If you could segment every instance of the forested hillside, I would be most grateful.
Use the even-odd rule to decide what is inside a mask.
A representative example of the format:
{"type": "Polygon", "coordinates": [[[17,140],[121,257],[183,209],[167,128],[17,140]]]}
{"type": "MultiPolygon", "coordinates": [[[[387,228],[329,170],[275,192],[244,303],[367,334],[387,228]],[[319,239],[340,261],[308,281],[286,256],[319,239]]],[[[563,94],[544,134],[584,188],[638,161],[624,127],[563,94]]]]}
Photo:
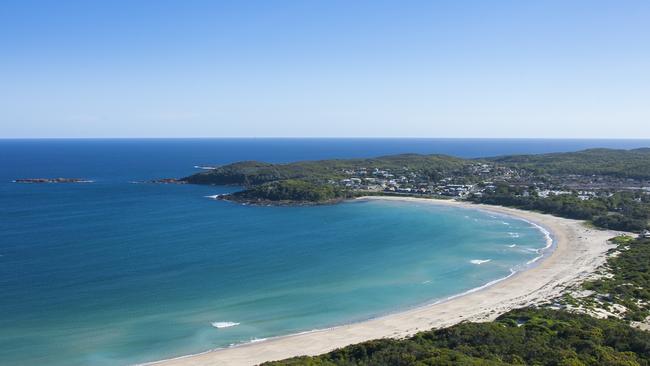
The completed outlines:
{"type": "Polygon", "coordinates": [[[603,175],[608,175],[627,178],[644,179],[650,179],[650,147],[630,150],[600,149],[590,149],[577,152],[530,155],[515,155],[492,158],[486,160],[515,167],[529,169],[537,173],[558,174],[603,175]]]}
{"type": "Polygon", "coordinates": [[[275,164],[253,161],[239,162],[222,166],[180,179],[183,181],[196,184],[235,185],[248,186],[286,179],[317,181],[323,182],[332,179],[337,179],[345,177],[344,171],[363,167],[369,170],[376,169],[382,169],[424,171],[429,171],[433,174],[442,174],[462,169],[468,162],[462,159],[441,155],[430,155],[404,154],[367,159],[340,159],[313,161],[302,161],[283,164],[275,164]]]}
{"type": "Polygon", "coordinates": [[[619,366],[646,365],[650,364],[650,333],[632,328],[618,320],[597,319],[590,316],[546,309],[527,309],[514,310],[503,315],[493,322],[481,323],[463,323],[447,328],[422,332],[403,340],[382,339],[349,346],[320,356],[296,358],[263,364],[267,366],[356,366],[489,365],[583,365],[619,366]]]}

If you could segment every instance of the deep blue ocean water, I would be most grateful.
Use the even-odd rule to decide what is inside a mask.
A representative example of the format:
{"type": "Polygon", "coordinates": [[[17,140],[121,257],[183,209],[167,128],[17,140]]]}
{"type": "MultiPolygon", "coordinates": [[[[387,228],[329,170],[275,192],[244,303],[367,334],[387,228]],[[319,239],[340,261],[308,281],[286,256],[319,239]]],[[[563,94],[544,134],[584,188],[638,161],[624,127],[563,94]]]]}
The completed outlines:
{"type": "Polygon", "coordinates": [[[625,148],[650,146],[650,141],[618,140],[447,140],[310,139],[207,139],[199,140],[0,140],[0,365],[120,365],[166,358],[259,339],[356,321],[455,295],[509,274],[537,256],[536,250],[545,245],[543,233],[526,222],[479,211],[392,202],[357,202],[315,207],[254,207],[213,200],[204,197],[236,188],[177,185],[134,184],[129,182],[164,177],[179,177],[196,172],[195,165],[211,165],[251,159],[279,162],[307,159],[366,157],[404,152],[439,153],[468,157],[575,150],[591,147],[625,148]],[[19,184],[10,182],[18,177],[83,177],[96,181],[89,184],[19,184]],[[240,325],[217,329],[212,322],[234,322],[240,325]]]}

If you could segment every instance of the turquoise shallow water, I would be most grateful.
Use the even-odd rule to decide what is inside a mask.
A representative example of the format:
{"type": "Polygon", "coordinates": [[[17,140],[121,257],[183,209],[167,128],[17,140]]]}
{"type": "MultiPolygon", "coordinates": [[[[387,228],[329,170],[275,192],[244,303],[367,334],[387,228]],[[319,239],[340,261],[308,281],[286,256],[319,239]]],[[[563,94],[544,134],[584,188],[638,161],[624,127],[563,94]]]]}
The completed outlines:
{"type": "Polygon", "coordinates": [[[202,196],[216,190],[203,187],[126,185],[120,198],[107,201],[86,199],[96,186],[73,187],[51,186],[60,193],[60,205],[47,204],[27,210],[16,208],[16,215],[39,215],[47,225],[14,227],[10,240],[30,245],[3,248],[2,284],[4,299],[0,307],[2,359],[14,364],[47,362],[51,364],[125,364],[175,356],[238,343],[360,320],[456,294],[509,274],[511,270],[536,257],[535,249],[545,246],[543,234],[528,223],[473,210],[393,202],[358,202],[316,207],[252,207],[211,200],[202,196]],[[237,326],[218,329],[210,325],[214,322],[237,322],[237,326]],[[147,205],[134,204],[147,196],[147,205]],[[59,210],[65,204],[65,215],[59,210]]]}
{"type": "Polygon", "coordinates": [[[527,222],[475,210],[393,202],[355,202],[319,207],[266,207],[244,206],[205,198],[235,188],[144,184],[130,184],[131,180],[188,174],[205,159],[166,160],[161,150],[148,150],[144,144],[137,159],[121,159],[129,155],[119,148],[100,153],[79,154],[77,149],[57,150],[3,162],[0,190],[0,365],[121,365],[177,356],[249,341],[367,319],[457,294],[510,274],[535,257],[546,242],[543,234],[527,222]],[[12,178],[40,176],[79,176],[94,179],[96,183],[76,185],[55,184],[33,185],[9,183],[12,178]],[[228,328],[213,328],[215,322],[240,323],[228,328]]]}

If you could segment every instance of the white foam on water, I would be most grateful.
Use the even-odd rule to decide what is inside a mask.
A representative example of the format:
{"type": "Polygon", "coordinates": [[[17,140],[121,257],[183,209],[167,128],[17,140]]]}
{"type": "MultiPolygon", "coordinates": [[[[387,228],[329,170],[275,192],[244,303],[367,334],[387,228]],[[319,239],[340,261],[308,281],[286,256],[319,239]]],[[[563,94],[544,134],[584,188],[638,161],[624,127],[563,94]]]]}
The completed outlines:
{"type": "Polygon", "coordinates": [[[433,303],[434,305],[448,301],[469,294],[482,290],[495,284],[503,281],[515,275],[518,271],[511,268],[510,270],[510,274],[506,276],[489,282],[483,285],[455,295],[450,296],[442,300],[437,301],[433,303]]]}
{"type": "MultiPolygon", "coordinates": [[[[535,250],[541,252],[549,248],[553,245],[553,239],[551,235],[550,231],[534,222],[531,221],[524,218],[518,217],[513,217],[516,219],[525,222],[539,230],[545,237],[546,245],[542,248],[535,250]]],[[[520,234],[517,232],[508,232],[508,235],[512,238],[519,238],[520,234]]]]}
{"type": "Polygon", "coordinates": [[[475,260],[470,260],[470,263],[479,265],[485,263],[489,262],[492,260],[490,259],[473,259],[475,260]]]}
{"type": "Polygon", "coordinates": [[[517,246],[517,244],[510,244],[512,245],[508,245],[508,247],[513,248],[517,246]]]}
{"type": "Polygon", "coordinates": [[[553,240],[551,234],[548,230],[541,226],[533,222],[523,219],[522,220],[528,223],[538,229],[545,237],[546,245],[542,248],[536,250],[539,252],[543,251],[549,248],[553,245],[553,240]]]}
{"type": "Polygon", "coordinates": [[[524,221],[538,229],[543,234],[545,238],[546,244],[543,248],[533,249],[526,249],[536,253],[540,255],[525,263],[526,265],[530,265],[536,262],[544,257],[544,253],[547,249],[551,248],[553,244],[553,240],[551,234],[548,230],[541,226],[535,223],[525,219],[519,219],[524,221]]]}
{"type": "Polygon", "coordinates": [[[538,256],[534,258],[533,259],[526,262],[526,265],[529,265],[535,263],[535,262],[543,257],[543,255],[539,255],[541,256],[538,256]]]}
{"type": "MultiPolygon", "coordinates": [[[[525,265],[518,265],[510,269],[510,273],[504,277],[498,278],[482,285],[431,303],[425,304],[421,306],[429,306],[441,303],[476,292],[480,291],[484,289],[506,280],[523,270],[530,264],[544,257],[544,252],[553,245],[553,240],[549,231],[541,226],[522,218],[516,218],[532,225],[542,232],[546,238],[546,247],[537,249],[527,248],[521,248],[541,254],[539,256],[531,260],[525,265]]],[[[334,327],[316,329],[285,335],[276,336],[268,338],[253,338],[248,341],[230,344],[228,347],[235,347],[244,344],[262,342],[269,339],[273,339],[325,331],[336,328],[334,327]]],[[[223,348],[214,349],[190,355],[177,357],[171,359],[182,359],[210,352],[214,350],[223,348]]],[[[469,262],[478,265],[492,261],[491,259],[476,259],[469,262]]],[[[232,324],[231,326],[239,325],[239,323],[229,322],[216,322],[211,324],[218,328],[216,325],[221,323],[232,324]]],[[[513,232],[508,232],[509,236],[515,238],[520,237],[519,233],[513,232]]],[[[515,247],[517,244],[512,244],[508,247],[515,247]]],[[[423,284],[431,282],[432,281],[424,281],[423,284]]],[[[489,215],[493,218],[497,218],[497,216],[489,215]]]]}
{"type": "Polygon", "coordinates": [[[207,198],[214,199],[218,199],[219,196],[220,198],[220,194],[218,194],[214,195],[204,196],[207,198]]]}
{"type": "Polygon", "coordinates": [[[235,322],[213,322],[210,324],[214,327],[219,329],[233,327],[238,325],[241,323],[235,322]]]}

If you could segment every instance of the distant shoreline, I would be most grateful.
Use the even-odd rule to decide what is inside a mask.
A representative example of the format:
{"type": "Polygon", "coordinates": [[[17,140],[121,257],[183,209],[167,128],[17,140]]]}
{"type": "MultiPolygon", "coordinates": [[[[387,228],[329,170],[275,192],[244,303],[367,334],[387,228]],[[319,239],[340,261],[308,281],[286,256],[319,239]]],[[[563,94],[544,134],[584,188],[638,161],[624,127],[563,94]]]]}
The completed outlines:
{"type": "Polygon", "coordinates": [[[366,196],[356,200],[385,200],[450,206],[471,209],[477,209],[522,219],[549,231],[553,238],[553,246],[530,268],[490,282],[479,287],[437,302],[359,322],[330,328],[271,338],[265,341],[245,344],[229,348],[223,348],[161,361],[145,363],[149,365],[250,365],[302,355],[318,355],[351,344],[379,338],[394,338],[405,337],[424,330],[449,326],[462,321],[489,321],[512,309],[545,302],[560,295],[567,286],[580,281],[589,275],[606,260],[606,251],[612,247],[607,241],[619,232],[587,228],[582,221],[566,219],[539,213],[498,206],[480,205],[464,202],[406,197],[366,196]]]}
{"type": "Polygon", "coordinates": [[[46,184],[67,183],[94,183],[94,181],[89,179],[81,178],[64,178],[61,177],[57,178],[19,178],[12,180],[13,183],[32,184],[46,184]]]}

